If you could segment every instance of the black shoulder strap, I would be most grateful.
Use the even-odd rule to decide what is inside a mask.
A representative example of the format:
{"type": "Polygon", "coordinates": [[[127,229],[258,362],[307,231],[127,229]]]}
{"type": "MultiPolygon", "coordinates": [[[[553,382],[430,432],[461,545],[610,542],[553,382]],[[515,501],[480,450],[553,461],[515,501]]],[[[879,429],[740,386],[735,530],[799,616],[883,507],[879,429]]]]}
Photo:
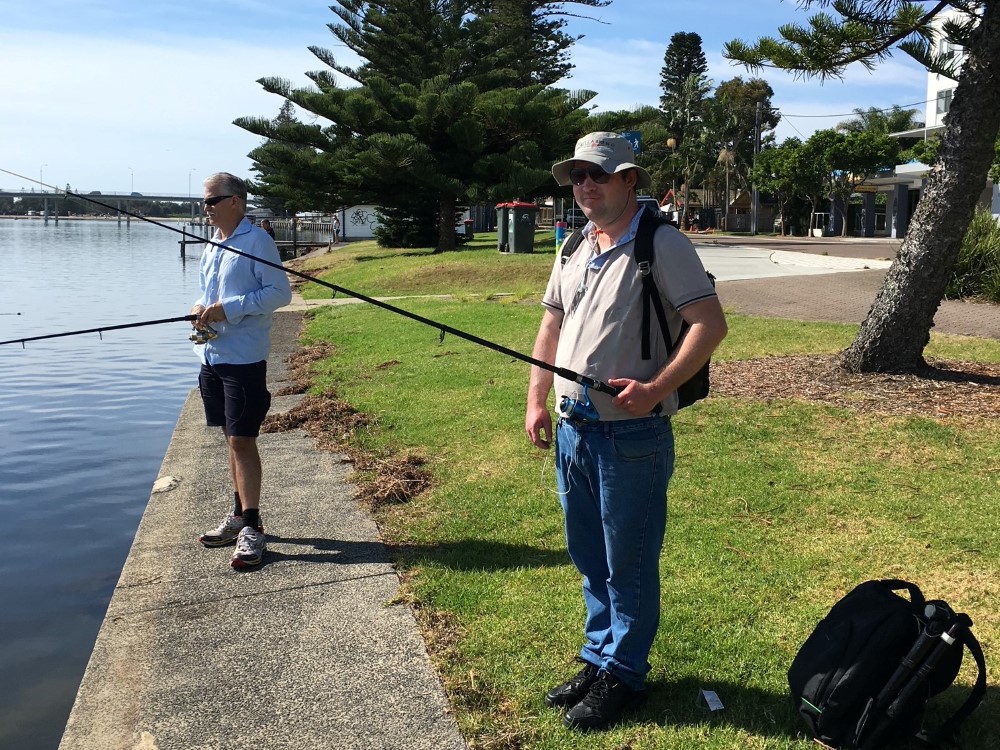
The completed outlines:
{"type": "Polygon", "coordinates": [[[666,219],[648,209],[643,209],[637,229],[634,257],[642,272],[643,264],[651,265],[654,259],[653,246],[653,238],[658,228],[665,223],[669,223],[666,219]]]}
{"type": "Polygon", "coordinates": [[[923,593],[917,584],[901,579],[880,579],[879,583],[892,591],[897,591],[906,590],[909,595],[912,606],[916,612],[922,611],[926,601],[923,593]]]}
{"type": "Polygon", "coordinates": [[[650,335],[650,306],[652,303],[667,349],[667,357],[672,353],[675,343],[670,340],[665,311],[651,269],[655,257],[654,246],[654,236],[659,227],[669,222],[666,218],[650,210],[644,210],[640,217],[634,245],[634,257],[642,277],[643,288],[642,301],[643,308],[641,338],[641,354],[643,360],[649,360],[651,356],[650,335]]]}
{"type": "Polygon", "coordinates": [[[584,236],[580,229],[575,229],[563,244],[560,252],[561,260],[561,265],[565,266],[569,258],[577,249],[583,240],[584,236]]]}

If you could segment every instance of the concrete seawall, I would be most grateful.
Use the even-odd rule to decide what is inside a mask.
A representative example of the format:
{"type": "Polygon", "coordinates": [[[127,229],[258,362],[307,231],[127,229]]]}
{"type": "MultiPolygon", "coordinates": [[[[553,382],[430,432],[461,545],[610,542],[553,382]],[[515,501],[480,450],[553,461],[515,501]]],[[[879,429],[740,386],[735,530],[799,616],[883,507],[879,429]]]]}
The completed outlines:
{"type": "MultiPolygon", "coordinates": [[[[183,408],[148,505],[110,603],[60,745],[60,750],[137,750],[357,748],[466,750],[410,609],[397,603],[398,578],[371,518],[356,502],[343,457],[316,449],[311,439],[299,430],[260,436],[264,468],[262,519],[269,537],[267,558],[259,569],[239,573],[228,565],[233,548],[202,549],[195,537],[215,525],[228,508],[232,497],[221,430],[205,428],[200,398],[194,390],[183,408]]],[[[275,317],[274,348],[268,365],[271,391],[282,388],[288,355],[296,349],[301,314],[280,311],[275,317]]],[[[272,412],[290,409],[300,396],[275,397],[272,412]]]]}

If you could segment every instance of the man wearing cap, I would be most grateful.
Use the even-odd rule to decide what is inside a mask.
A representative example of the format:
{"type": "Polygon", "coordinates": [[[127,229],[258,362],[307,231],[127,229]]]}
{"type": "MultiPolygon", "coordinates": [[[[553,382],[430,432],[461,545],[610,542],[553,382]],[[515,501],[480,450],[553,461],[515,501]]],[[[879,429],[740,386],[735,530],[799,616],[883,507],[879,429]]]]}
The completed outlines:
{"type": "Polygon", "coordinates": [[[668,482],[673,470],[674,448],[670,418],[677,410],[676,388],[700,370],[727,333],[726,320],[714,289],[690,241],[670,225],[655,230],[652,273],[663,300],[671,341],[676,341],[684,321],[690,326],[670,356],[654,315],[649,336],[651,359],[641,356],[642,278],[633,252],[640,215],[635,189],[651,187],[650,174],[635,164],[631,143],[615,133],[595,132],[578,140],[573,158],[553,165],[552,173],[559,185],[572,185],[574,196],[589,221],[583,228],[584,241],[564,263],[557,257],[542,303],[545,309],[532,354],[535,358],[605,382],[622,390],[613,398],[533,366],[530,377],[525,425],[530,440],[542,450],[556,443],[556,471],[569,555],[582,576],[586,615],[584,644],[577,659],[584,664],[578,674],[546,694],[547,705],[566,708],[565,726],[583,730],[607,728],[644,699],[648,657],[659,623],[659,558],[665,532],[668,482]],[[553,385],[560,414],[555,434],[546,401],[553,385]]]}

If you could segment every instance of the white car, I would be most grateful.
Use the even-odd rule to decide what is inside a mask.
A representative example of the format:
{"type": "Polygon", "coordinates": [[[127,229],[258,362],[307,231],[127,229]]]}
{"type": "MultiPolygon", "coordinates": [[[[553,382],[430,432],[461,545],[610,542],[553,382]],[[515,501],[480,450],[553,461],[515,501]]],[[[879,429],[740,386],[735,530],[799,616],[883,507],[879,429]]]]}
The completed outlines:
{"type": "Polygon", "coordinates": [[[654,198],[650,196],[638,196],[638,204],[640,208],[644,207],[656,212],[660,212],[660,206],[658,201],[654,198]]]}

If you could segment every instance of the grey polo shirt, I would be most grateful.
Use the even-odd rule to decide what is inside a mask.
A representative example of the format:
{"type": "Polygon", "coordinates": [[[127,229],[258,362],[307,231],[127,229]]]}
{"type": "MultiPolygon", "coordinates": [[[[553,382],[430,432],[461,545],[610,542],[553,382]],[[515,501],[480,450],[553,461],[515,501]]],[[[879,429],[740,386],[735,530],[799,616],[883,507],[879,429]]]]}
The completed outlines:
{"type": "MultiPolygon", "coordinates": [[[[634,238],[639,214],[620,244],[602,253],[598,249],[596,234],[588,223],[583,241],[564,266],[557,255],[542,304],[563,316],[555,362],[557,366],[603,381],[620,377],[649,381],[668,360],[666,346],[654,311],[650,309],[650,361],[641,359],[642,284],[640,271],[634,257],[634,238]]],[[[690,240],[672,226],[662,225],[655,233],[652,272],[663,301],[671,340],[676,341],[683,321],[679,311],[685,306],[717,295],[690,240]]],[[[609,395],[590,390],[589,395],[602,420],[619,420],[636,418],[626,411],[613,406],[609,395]]],[[[555,375],[554,382],[557,409],[563,397],[582,398],[582,386],[555,375]]],[[[673,392],[662,403],[664,416],[677,412],[677,392],[673,392]]]]}

